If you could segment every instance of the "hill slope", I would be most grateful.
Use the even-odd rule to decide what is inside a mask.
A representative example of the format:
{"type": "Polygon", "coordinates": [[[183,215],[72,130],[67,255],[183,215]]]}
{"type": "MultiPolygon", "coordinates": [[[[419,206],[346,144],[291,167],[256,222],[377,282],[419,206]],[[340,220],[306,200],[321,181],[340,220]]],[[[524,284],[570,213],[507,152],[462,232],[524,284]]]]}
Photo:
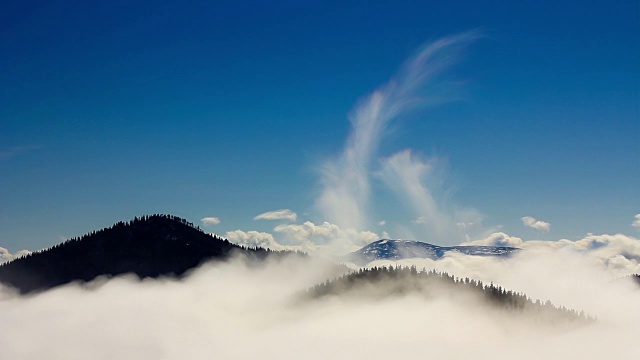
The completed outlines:
{"type": "Polygon", "coordinates": [[[583,313],[563,307],[556,307],[548,301],[533,300],[524,294],[505,289],[492,283],[488,285],[470,278],[456,278],[448,274],[434,271],[419,271],[414,267],[376,267],[361,269],[331,280],[326,281],[309,288],[305,294],[307,299],[317,299],[329,296],[345,297],[351,299],[368,301],[393,296],[398,296],[410,294],[421,295],[429,299],[444,297],[451,301],[464,306],[474,305],[473,299],[489,306],[485,309],[505,311],[511,314],[517,313],[530,316],[533,320],[551,324],[570,322],[589,322],[594,320],[583,313]]]}
{"type": "Polygon", "coordinates": [[[120,222],[112,226],[54,246],[45,250],[33,253],[0,266],[0,282],[16,288],[22,293],[47,289],[74,281],[89,281],[101,275],[113,276],[126,273],[133,273],[141,278],[150,277],[154,278],[163,275],[181,276],[187,271],[210,259],[223,259],[234,253],[243,253],[252,257],[263,258],[272,252],[264,249],[246,249],[220,238],[205,233],[185,220],[171,215],[153,215],[135,219],[128,223],[120,222]]]}

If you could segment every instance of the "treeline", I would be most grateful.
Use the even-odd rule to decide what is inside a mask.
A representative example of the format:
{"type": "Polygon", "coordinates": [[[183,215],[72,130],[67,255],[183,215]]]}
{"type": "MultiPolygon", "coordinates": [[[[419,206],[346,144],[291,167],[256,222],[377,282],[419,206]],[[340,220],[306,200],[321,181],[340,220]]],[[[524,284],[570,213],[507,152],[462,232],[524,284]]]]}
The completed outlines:
{"type": "Polygon", "coordinates": [[[494,308],[511,312],[515,311],[534,315],[534,319],[546,322],[567,321],[593,321],[594,319],[588,316],[584,312],[553,305],[550,301],[533,300],[523,293],[505,289],[492,283],[488,284],[467,277],[463,278],[458,278],[443,272],[423,269],[419,271],[415,266],[410,267],[390,266],[386,267],[363,268],[313,286],[306,291],[306,296],[313,298],[319,298],[331,295],[340,295],[351,294],[370,298],[383,297],[413,293],[420,293],[427,297],[441,296],[445,294],[454,298],[465,298],[470,294],[474,294],[494,308]]]}
{"type": "Polygon", "coordinates": [[[113,226],[88,233],[80,237],[67,240],[50,248],[29,254],[0,265],[0,282],[16,288],[22,293],[42,290],[75,281],[90,281],[99,276],[114,276],[127,273],[136,274],[139,278],[166,276],[180,277],[203,262],[213,259],[225,259],[236,254],[251,260],[258,260],[273,256],[278,257],[292,254],[287,251],[277,251],[261,248],[249,248],[234,244],[223,238],[204,233],[201,229],[190,222],[177,216],[156,214],[137,217],[128,222],[117,222],[113,226]]]}

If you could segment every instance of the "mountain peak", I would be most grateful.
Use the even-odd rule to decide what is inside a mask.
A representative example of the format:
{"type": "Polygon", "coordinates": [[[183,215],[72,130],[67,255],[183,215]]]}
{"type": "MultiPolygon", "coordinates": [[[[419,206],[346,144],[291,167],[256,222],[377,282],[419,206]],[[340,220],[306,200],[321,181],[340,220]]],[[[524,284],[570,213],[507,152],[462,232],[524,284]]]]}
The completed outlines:
{"type": "Polygon", "coordinates": [[[47,249],[29,254],[0,266],[0,282],[16,288],[23,293],[47,289],[74,281],[90,281],[99,276],[115,276],[127,273],[136,274],[139,278],[166,276],[181,276],[201,263],[211,259],[223,259],[236,252],[262,258],[271,252],[265,249],[246,249],[219,237],[207,234],[186,220],[172,215],[150,215],[135,218],[128,222],[121,221],[108,228],[92,232],[77,238],[71,239],[47,249]]]}

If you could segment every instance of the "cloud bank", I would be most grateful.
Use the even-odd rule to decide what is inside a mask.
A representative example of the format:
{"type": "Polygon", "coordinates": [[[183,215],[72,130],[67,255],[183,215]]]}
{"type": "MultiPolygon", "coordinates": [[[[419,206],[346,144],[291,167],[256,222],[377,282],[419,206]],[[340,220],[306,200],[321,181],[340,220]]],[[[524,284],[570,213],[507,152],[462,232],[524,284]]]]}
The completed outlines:
{"type": "Polygon", "coordinates": [[[558,252],[564,252],[582,255],[594,264],[596,264],[603,270],[618,277],[640,272],[640,239],[621,234],[610,235],[606,234],[600,235],[589,234],[585,238],[574,241],[565,239],[555,241],[535,240],[526,241],[501,232],[479,240],[462,243],[466,245],[511,246],[523,249],[530,253],[548,254],[558,252]]]}
{"type": "Polygon", "coordinates": [[[430,264],[460,276],[469,276],[498,284],[556,304],[584,310],[600,320],[586,327],[568,328],[538,324],[489,310],[483,304],[472,300],[460,304],[445,297],[427,298],[411,294],[380,299],[329,297],[310,303],[299,302],[297,295],[301,290],[336,274],[324,261],[293,259],[251,267],[237,261],[205,264],[183,281],[167,280],[137,280],[125,276],[108,281],[99,280],[88,290],[72,284],[23,299],[0,289],[2,355],[9,359],[183,359],[187,358],[256,359],[325,359],[329,358],[374,359],[397,358],[404,359],[429,357],[452,359],[520,359],[561,358],[586,360],[603,358],[632,359],[640,355],[640,347],[635,338],[640,331],[640,314],[637,310],[640,294],[637,285],[623,279],[614,281],[614,275],[594,264],[588,253],[564,251],[544,253],[526,251],[510,260],[465,256],[449,256],[430,264]]]}
{"type": "Polygon", "coordinates": [[[263,246],[275,250],[293,250],[327,256],[339,256],[357,249],[379,239],[379,235],[370,231],[358,231],[351,229],[343,229],[338,225],[327,222],[316,224],[310,221],[306,221],[300,224],[279,224],[273,230],[273,234],[265,232],[236,230],[228,232],[223,236],[233,243],[245,246],[263,246]]]}

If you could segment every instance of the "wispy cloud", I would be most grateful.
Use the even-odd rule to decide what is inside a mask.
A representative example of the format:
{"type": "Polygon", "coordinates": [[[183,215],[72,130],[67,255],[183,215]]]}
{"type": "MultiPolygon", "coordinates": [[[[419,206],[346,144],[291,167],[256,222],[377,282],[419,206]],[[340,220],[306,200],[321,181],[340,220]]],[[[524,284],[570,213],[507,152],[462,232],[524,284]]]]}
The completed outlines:
{"type": "Polygon", "coordinates": [[[41,146],[33,145],[29,145],[31,146],[21,146],[11,147],[6,149],[0,150],[0,160],[6,160],[14,157],[21,154],[31,151],[36,150],[41,148],[41,146]]]}
{"type": "Polygon", "coordinates": [[[214,226],[219,224],[220,223],[220,219],[217,217],[205,217],[201,219],[201,223],[202,222],[204,226],[214,226]]]}
{"type": "Polygon", "coordinates": [[[640,214],[637,214],[633,217],[635,218],[631,225],[635,228],[638,229],[640,229],[640,214]]]}
{"type": "Polygon", "coordinates": [[[546,232],[550,231],[551,224],[547,222],[540,220],[535,219],[534,217],[529,216],[525,216],[521,218],[522,221],[525,226],[530,227],[542,232],[546,232]]]}
{"type": "Polygon", "coordinates": [[[278,210],[270,211],[257,215],[253,220],[287,220],[295,222],[297,219],[297,214],[289,209],[282,209],[278,210]]]}
{"type": "Polygon", "coordinates": [[[343,150],[338,158],[324,163],[320,170],[322,191],[316,203],[326,219],[345,228],[363,229],[370,225],[368,210],[370,191],[370,171],[371,163],[390,122],[407,112],[420,106],[429,105],[451,100],[445,93],[445,82],[439,81],[438,76],[458,59],[457,55],[465,44],[479,37],[478,32],[469,32],[443,38],[424,47],[413,57],[407,61],[395,77],[375,91],[356,106],[349,116],[352,128],[343,150]]]}
{"type": "Polygon", "coordinates": [[[426,218],[423,216],[419,216],[412,220],[413,223],[417,225],[420,224],[424,224],[426,222],[426,218]]]}

